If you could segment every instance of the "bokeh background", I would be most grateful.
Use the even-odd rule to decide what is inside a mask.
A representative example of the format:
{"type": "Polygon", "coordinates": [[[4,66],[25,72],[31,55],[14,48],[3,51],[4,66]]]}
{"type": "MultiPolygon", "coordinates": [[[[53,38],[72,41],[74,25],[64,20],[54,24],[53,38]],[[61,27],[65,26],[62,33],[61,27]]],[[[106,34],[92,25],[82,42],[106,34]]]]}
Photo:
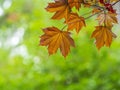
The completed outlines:
{"type": "MultiPolygon", "coordinates": [[[[114,26],[113,31],[117,36],[117,38],[113,40],[113,42],[110,48],[104,47],[98,51],[94,43],[94,39],[90,38],[95,26],[97,25],[97,21],[95,21],[95,16],[87,20],[87,27],[82,29],[78,35],[75,31],[71,32],[76,44],[76,48],[71,48],[71,51],[67,57],[65,58],[61,55],[59,50],[55,55],[49,56],[48,52],[46,47],[39,46],[39,38],[43,33],[41,29],[50,26],[55,26],[62,29],[64,20],[57,21],[50,19],[53,14],[46,12],[44,8],[46,7],[48,2],[52,1],[54,0],[0,0],[0,90],[120,90],[120,24],[114,26]]],[[[80,11],[82,15],[91,9],[84,9],[80,11]]]]}

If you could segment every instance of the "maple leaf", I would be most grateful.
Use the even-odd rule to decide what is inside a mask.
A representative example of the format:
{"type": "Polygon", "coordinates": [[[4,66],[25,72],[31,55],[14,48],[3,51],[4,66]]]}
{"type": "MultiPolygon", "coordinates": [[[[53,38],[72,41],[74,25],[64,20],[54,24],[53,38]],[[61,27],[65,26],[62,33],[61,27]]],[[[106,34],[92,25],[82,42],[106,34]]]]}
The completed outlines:
{"type": "Polygon", "coordinates": [[[63,18],[67,19],[69,15],[70,11],[70,8],[68,4],[67,0],[53,0],[56,2],[52,3],[49,3],[46,9],[47,11],[51,12],[55,12],[55,13],[52,18],[53,19],[58,19],[58,20],[63,18]]]}
{"type": "Polygon", "coordinates": [[[110,12],[109,12],[107,13],[102,13],[98,15],[97,19],[99,23],[99,25],[105,24],[106,26],[110,26],[110,28],[113,24],[118,23],[116,15],[118,14],[110,12]]]}
{"type": "Polygon", "coordinates": [[[68,21],[66,21],[66,24],[68,24],[68,30],[71,30],[76,29],[77,34],[80,30],[81,30],[84,25],[85,27],[85,22],[83,17],[80,16],[79,18],[78,14],[74,13],[71,13],[68,19],[68,21]]]}
{"type": "Polygon", "coordinates": [[[75,46],[74,41],[70,36],[70,32],[64,31],[60,31],[58,28],[54,27],[50,27],[43,29],[43,30],[45,34],[41,36],[40,45],[44,46],[48,46],[48,51],[50,55],[56,53],[59,47],[60,49],[60,50],[63,56],[66,57],[68,54],[70,50],[70,46],[74,46],[73,47],[75,46]]]}
{"type": "Polygon", "coordinates": [[[83,1],[85,0],[68,0],[69,6],[72,7],[70,8],[75,7],[78,11],[81,6],[81,3],[85,2],[83,1]]]}
{"type": "Polygon", "coordinates": [[[117,36],[111,31],[111,27],[107,28],[109,27],[103,26],[96,26],[96,30],[93,32],[91,37],[93,38],[93,36],[96,40],[95,45],[96,43],[96,45],[99,50],[102,46],[107,45],[105,46],[110,47],[113,37],[115,38],[117,36]]]}

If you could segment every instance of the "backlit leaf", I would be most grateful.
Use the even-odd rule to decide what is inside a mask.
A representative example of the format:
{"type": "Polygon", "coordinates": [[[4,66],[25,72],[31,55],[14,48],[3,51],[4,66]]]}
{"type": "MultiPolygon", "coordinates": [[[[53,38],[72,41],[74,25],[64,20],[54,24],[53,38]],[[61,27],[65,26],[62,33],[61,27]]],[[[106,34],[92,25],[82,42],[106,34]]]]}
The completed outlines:
{"type": "Polygon", "coordinates": [[[102,46],[107,45],[105,46],[110,47],[113,37],[115,38],[117,36],[110,30],[112,29],[105,26],[97,26],[95,31],[93,32],[91,37],[93,37],[97,40],[96,41],[95,43],[97,47],[99,50],[102,46]]]}
{"type": "Polygon", "coordinates": [[[77,34],[80,30],[81,30],[84,25],[85,27],[85,22],[83,17],[79,16],[77,16],[79,15],[75,13],[71,13],[69,17],[67,22],[66,22],[68,25],[68,30],[71,30],[76,29],[77,34]]]}
{"type": "Polygon", "coordinates": [[[110,28],[113,24],[118,23],[116,15],[118,14],[109,12],[107,13],[102,13],[98,15],[97,19],[99,23],[99,25],[101,25],[105,24],[106,26],[110,26],[110,28]]]}
{"type": "Polygon", "coordinates": [[[52,18],[53,19],[60,19],[64,18],[67,19],[70,12],[70,10],[67,0],[55,0],[55,2],[53,3],[49,3],[46,9],[47,11],[51,12],[55,12],[55,13],[52,18]]]}
{"type": "Polygon", "coordinates": [[[40,45],[44,46],[48,46],[48,51],[50,55],[56,53],[59,47],[60,49],[60,50],[63,56],[66,57],[70,51],[70,46],[74,46],[73,47],[75,46],[74,43],[73,39],[70,37],[70,33],[66,31],[61,31],[55,27],[49,27],[44,29],[43,28],[44,33],[45,34],[41,36],[40,45]]]}

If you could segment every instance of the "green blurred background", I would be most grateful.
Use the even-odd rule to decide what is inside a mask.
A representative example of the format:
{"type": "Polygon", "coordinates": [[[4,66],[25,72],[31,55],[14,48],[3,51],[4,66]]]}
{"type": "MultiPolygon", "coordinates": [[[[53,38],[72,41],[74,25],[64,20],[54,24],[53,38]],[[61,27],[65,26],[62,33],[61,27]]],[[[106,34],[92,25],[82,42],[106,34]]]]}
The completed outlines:
{"type": "MultiPolygon", "coordinates": [[[[49,55],[46,47],[39,46],[39,38],[43,33],[41,29],[50,26],[55,26],[62,29],[64,20],[57,21],[55,20],[51,20],[50,18],[53,14],[45,11],[44,7],[46,7],[48,2],[52,1],[54,0],[0,0],[0,90],[120,90],[120,34],[119,25],[114,26],[113,32],[115,32],[118,37],[114,39],[112,44],[110,48],[104,47],[98,51],[94,43],[94,39],[91,39],[90,37],[97,23],[95,20],[95,16],[87,20],[87,27],[82,29],[78,35],[73,30],[72,35],[75,41],[77,47],[71,49],[71,51],[67,57],[65,58],[61,55],[59,50],[55,55],[49,56],[49,55]]],[[[81,10],[82,15],[83,14],[90,9],[85,9],[81,10]]]]}

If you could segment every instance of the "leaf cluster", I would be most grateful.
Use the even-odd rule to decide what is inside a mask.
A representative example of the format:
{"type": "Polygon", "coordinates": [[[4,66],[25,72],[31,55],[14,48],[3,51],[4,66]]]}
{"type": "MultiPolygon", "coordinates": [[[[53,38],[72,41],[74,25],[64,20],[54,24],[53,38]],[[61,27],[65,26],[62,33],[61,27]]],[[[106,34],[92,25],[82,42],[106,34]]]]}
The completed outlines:
{"type": "MultiPolygon", "coordinates": [[[[104,46],[110,47],[110,46],[112,42],[113,38],[117,37],[116,36],[112,31],[112,27],[119,22],[117,20],[117,15],[116,11],[113,7],[114,5],[120,1],[120,0],[54,0],[54,2],[49,3],[46,9],[49,13],[50,12],[55,14],[52,16],[52,19],[57,20],[63,19],[65,20],[64,24],[65,24],[62,29],[58,29],[58,28],[54,26],[55,27],[48,27],[44,29],[43,30],[44,34],[40,37],[40,45],[44,46],[48,46],[48,51],[50,55],[56,53],[59,47],[63,56],[66,57],[68,54],[70,50],[70,46],[75,46],[74,41],[71,37],[70,35],[70,31],[76,30],[77,33],[79,33],[82,28],[86,26],[86,20],[90,18],[95,15],[96,15],[96,20],[98,21],[98,25],[94,27],[96,27],[95,31],[93,32],[91,37],[96,39],[95,43],[97,48],[99,49],[103,46],[106,45],[104,46]],[[78,12],[82,9],[81,6],[82,6],[85,8],[92,8],[91,11],[87,17],[78,15],[78,13],[73,11],[74,6],[78,12]]],[[[87,12],[86,10],[85,12],[87,12]]]]}

